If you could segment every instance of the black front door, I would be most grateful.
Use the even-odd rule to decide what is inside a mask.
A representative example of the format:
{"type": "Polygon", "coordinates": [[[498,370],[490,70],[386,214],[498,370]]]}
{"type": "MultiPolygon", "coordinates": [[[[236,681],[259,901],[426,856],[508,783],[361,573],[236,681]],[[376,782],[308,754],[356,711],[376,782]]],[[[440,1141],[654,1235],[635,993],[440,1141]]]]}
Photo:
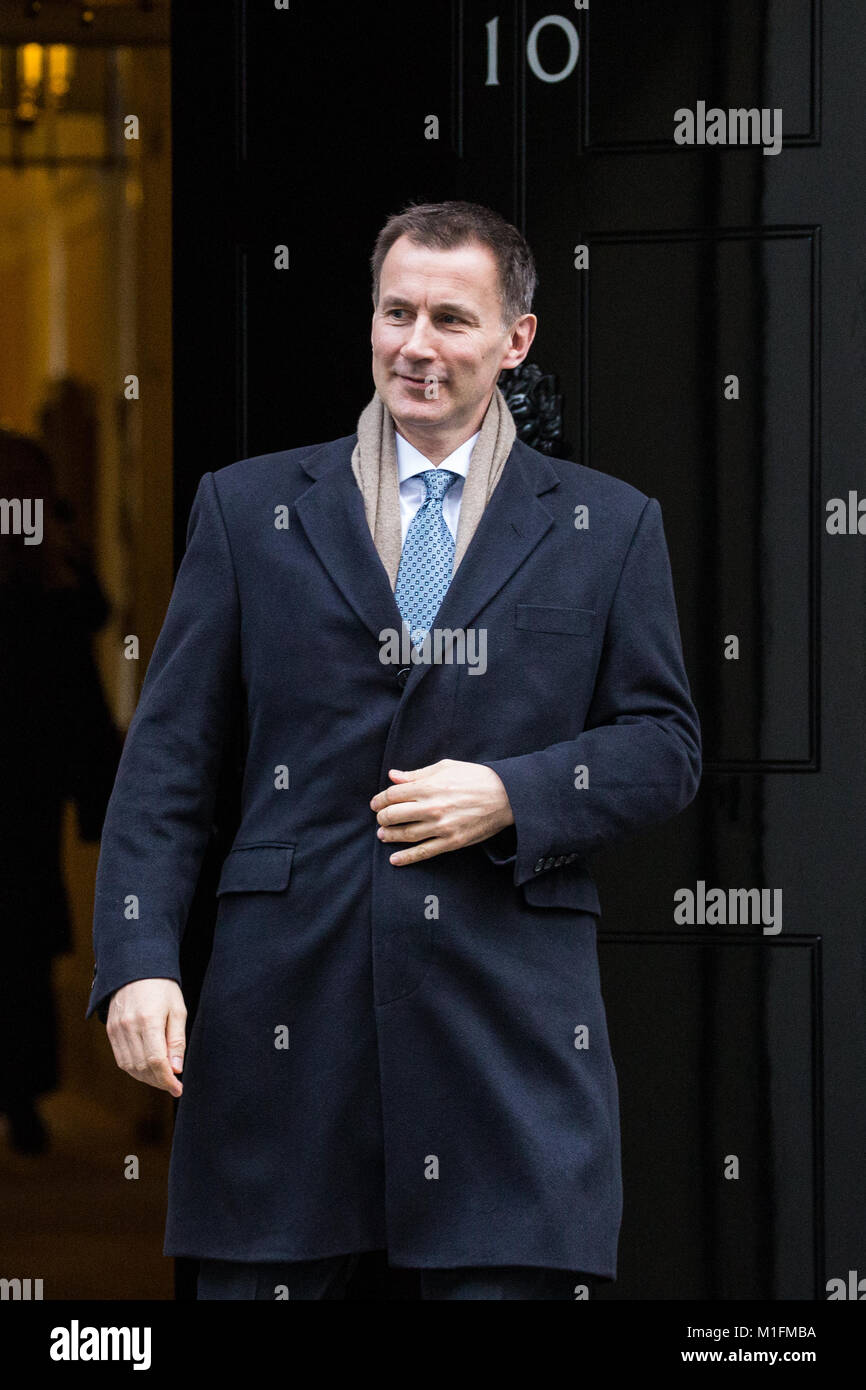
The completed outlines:
{"type": "Polygon", "coordinates": [[[557,453],[626,479],[662,503],[687,663],[704,730],[705,774],[698,798],[682,817],[597,860],[603,906],[601,966],[622,1100],[625,1206],[618,1283],[598,1296],[616,1299],[824,1299],[866,1259],[862,1177],[864,1122],[863,1033],[864,537],[858,530],[866,425],[861,407],[866,335],[860,232],[865,220],[866,18],[856,0],[837,0],[824,16],[810,0],[600,0],[591,6],[476,0],[417,9],[389,0],[336,9],[301,0],[287,8],[241,0],[229,6],[174,6],[177,537],[180,544],[197,477],[238,458],[349,434],[370,395],[368,258],[380,224],[408,202],[463,196],[495,207],[523,228],[539,260],[539,333],[530,359],[554,378],[563,406],[557,453]]]}

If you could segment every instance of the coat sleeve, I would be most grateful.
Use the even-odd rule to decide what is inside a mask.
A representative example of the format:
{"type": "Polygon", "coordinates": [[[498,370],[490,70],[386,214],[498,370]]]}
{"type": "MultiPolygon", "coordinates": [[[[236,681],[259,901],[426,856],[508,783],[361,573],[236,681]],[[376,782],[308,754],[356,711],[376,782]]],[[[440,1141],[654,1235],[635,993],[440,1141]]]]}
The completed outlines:
{"type": "Polygon", "coordinates": [[[75,803],[79,835],[82,840],[94,842],[99,840],[122,749],[122,741],[105,700],[98,670],[92,653],[90,634],[82,629],[71,655],[72,669],[68,674],[71,693],[70,721],[65,782],[68,794],[75,803]]]}
{"type": "Polygon", "coordinates": [[[179,949],[210,830],[224,743],[229,729],[239,658],[239,600],[231,552],[212,473],[205,473],[199,484],[190,514],[186,550],[126,739],[105,817],[96,881],[93,937],[96,968],[86,1018],[95,1012],[104,1020],[108,996],[134,979],[165,977],[180,982],[179,949]]]}
{"type": "Polygon", "coordinates": [[[555,871],[567,856],[580,860],[650,825],[669,819],[693,799],[700,781],[701,749],[699,718],[692,702],[683,660],[670,565],[659,502],[648,498],[628,548],[610,609],[596,684],[583,732],[574,739],[514,757],[482,761],[500,776],[510,800],[515,822],[484,844],[493,863],[513,865],[515,887],[541,873],[555,871]]]}

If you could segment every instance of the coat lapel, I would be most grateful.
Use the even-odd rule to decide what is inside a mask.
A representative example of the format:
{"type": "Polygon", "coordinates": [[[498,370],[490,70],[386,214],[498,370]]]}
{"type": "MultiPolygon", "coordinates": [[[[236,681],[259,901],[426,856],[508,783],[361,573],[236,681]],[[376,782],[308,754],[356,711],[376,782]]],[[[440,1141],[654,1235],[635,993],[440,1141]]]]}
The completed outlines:
{"type": "MultiPolygon", "coordinates": [[[[322,446],[303,460],[303,466],[315,482],[295,503],[296,515],[328,573],[378,642],[384,629],[401,631],[402,620],[387,574],[375,548],[366,520],[362,495],[350,466],[357,435],[322,446]]],[[[558,474],[546,458],[516,440],[499,480],[433,623],[436,629],[464,630],[532,552],[554,522],[538,496],[560,485],[558,474]]],[[[413,665],[403,698],[419,684],[430,667],[423,662],[413,665]]]]}
{"type": "Polygon", "coordinates": [[[296,500],[295,513],[328,574],[377,641],[383,629],[400,629],[402,619],[385,569],[375,548],[366,519],[362,495],[351,468],[351,458],[357,436],[328,443],[302,460],[305,471],[315,480],[313,485],[296,500]]]}

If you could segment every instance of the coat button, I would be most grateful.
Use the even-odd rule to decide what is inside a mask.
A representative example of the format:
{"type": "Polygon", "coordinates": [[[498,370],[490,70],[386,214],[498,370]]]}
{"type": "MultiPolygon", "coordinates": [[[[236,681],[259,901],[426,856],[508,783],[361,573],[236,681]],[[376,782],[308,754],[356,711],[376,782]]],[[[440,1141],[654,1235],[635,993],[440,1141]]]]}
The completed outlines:
{"type": "Polygon", "coordinates": [[[400,687],[404,689],[409,677],[411,668],[401,668],[397,674],[396,679],[400,687]]]}
{"type": "Polygon", "coordinates": [[[566,856],[556,856],[554,863],[554,867],[561,867],[566,861],[566,856]]]}
{"type": "Polygon", "coordinates": [[[544,859],[539,859],[534,866],[534,871],[536,874],[541,872],[544,868],[544,859]]]}

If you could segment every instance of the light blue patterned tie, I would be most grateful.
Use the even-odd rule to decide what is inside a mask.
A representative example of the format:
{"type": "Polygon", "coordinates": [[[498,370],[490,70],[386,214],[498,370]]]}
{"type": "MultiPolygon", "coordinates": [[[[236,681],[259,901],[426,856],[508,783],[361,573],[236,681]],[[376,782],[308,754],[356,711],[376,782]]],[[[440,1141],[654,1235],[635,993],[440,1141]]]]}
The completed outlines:
{"type": "Polygon", "coordinates": [[[427,496],[411,521],[403,547],[395,590],[395,598],[401,613],[409,628],[413,645],[420,648],[451,581],[456,544],[444,519],[442,507],[445,494],[460,475],[448,469],[428,469],[419,475],[424,479],[427,496]]]}

